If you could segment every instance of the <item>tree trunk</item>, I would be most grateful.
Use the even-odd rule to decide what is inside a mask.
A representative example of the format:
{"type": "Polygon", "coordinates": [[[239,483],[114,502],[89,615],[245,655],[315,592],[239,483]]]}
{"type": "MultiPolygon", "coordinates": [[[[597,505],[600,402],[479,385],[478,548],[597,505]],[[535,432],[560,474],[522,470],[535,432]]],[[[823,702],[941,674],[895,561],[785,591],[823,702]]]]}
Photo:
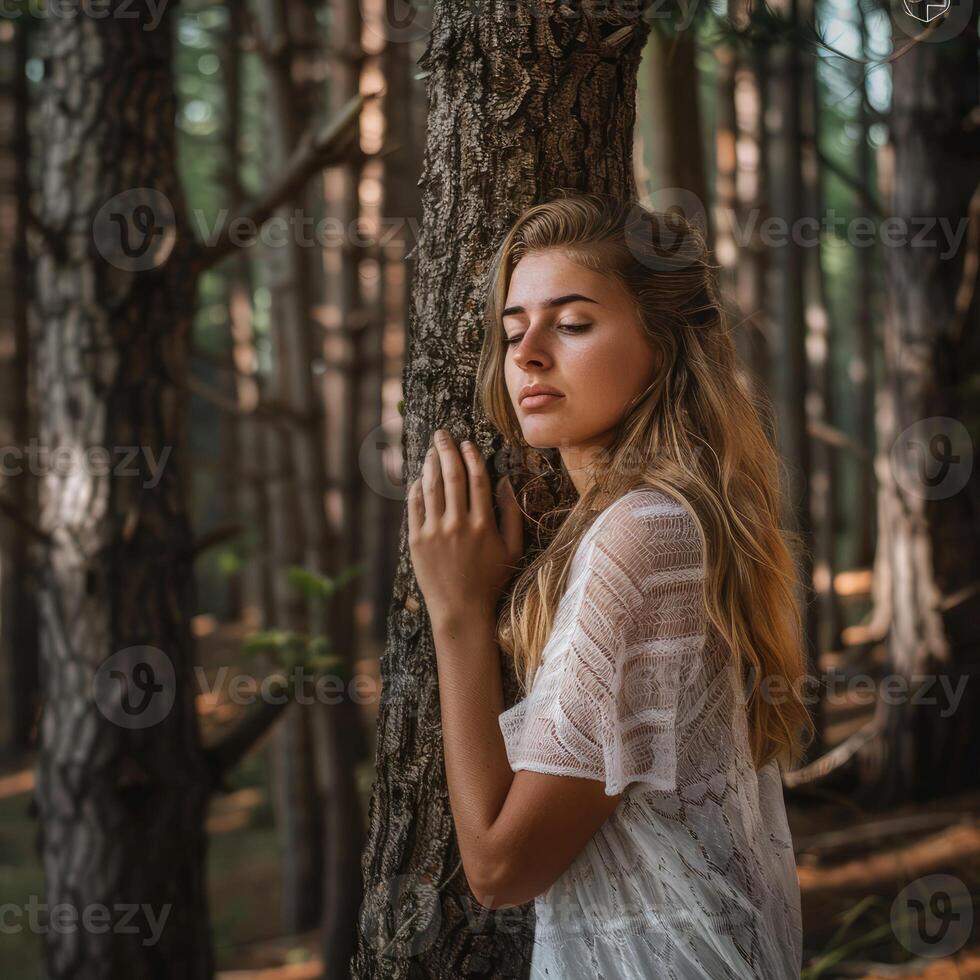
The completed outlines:
{"type": "MultiPolygon", "coordinates": [[[[770,215],[781,222],[769,243],[766,294],[768,312],[772,394],[778,422],[776,432],[778,449],[787,474],[784,498],[785,524],[800,535],[801,609],[804,621],[807,651],[814,674],[819,672],[814,631],[816,620],[812,606],[812,535],[810,513],[810,449],[804,399],[807,377],[803,283],[804,261],[803,250],[797,239],[800,218],[804,215],[801,155],[802,134],[800,116],[803,59],[795,41],[785,36],[772,44],[768,51],[766,108],[765,117],[770,215]]],[[[798,0],[778,0],[772,5],[785,25],[799,25],[798,0]]]]}
{"type": "MultiPolygon", "coordinates": [[[[442,0],[434,5],[432,30],[419,65],[426,74],[429,112],[422,190],[423,215],[410,314],[405,396],[406,480],[416,477],[432,431],[443,425],[458,439],[473,434],[488,461],[500,446],[499,436],[472,415],[473,383],[482,337],[480,291],[493,250],[521,209],[560,187],[635,195],[632,156],[637,66],[649,27],[641,17],[610,13],[586,17],[561,13],[558,3],[491,3],[476,17],[463,6],[442,0]]],[[[363,858],[365,893],[353,973],[359,978],[456,977],[526,977],[532,939],[530,906],[489,915],[474,902],[463,876],[446,789],[432,633],[411,570],[403,520],[398,573],[389,614],[389,641],[382,663],[383,691],[378,724],[377,773],[369,814],[369,842],[363,858]]],[[[517,690],[508,664],[503,679],[509,699],[517,690]]]]}
{"type": "Polygon", "coordinates": [[[0,670],[0,751],[23,752],[32,746],[39,688],[37,619],[35,599],[37,585],[32,548],[37,544],[30,530],[37,522],[37,483],[26,458],[36,407],[30,376],[28,350],[28,301],[30,277],[27,249],[27,214],[29,199],[27,164],[29,158],[27,66],[30,17],[6,21],[13,36],[0,47],[0,211],[6,216],[0,246],[0,333],[0,444],[5,450],[0,465],[0,670]],[[6,455],[14,446],[21,451],[16,457],[6,455]]]}
{"type": "MultiPolygon", "coordinates": [[[[371,407],[380,394],[371,384],[370,357],[378,322],[370,315],[362,289],[362,260],[365,256],[358,232],[361,215],[360,191],[364,159],[358,137],[346,162],[325,175],[327,213],[339,222],[344,234],[328,254],[330,309],[337,327],[343,359],[334,388],[340,397],[332,402],[336,409],[328,413],[327,448],[335,450],[338,493],[333,500],[340,506],[330,508],[334,523],[330,531],[337,547],[332,557],[335,569],[351,568],[363,560],[364,486],[359,450],[371,427],[376,425],[376,413],[371,407]]],[[[357,769],[367,753],[359,703],[347,696],[339,704],[316,708],[317,762],[324,793],[324,839],[322,957],[327,977],[347,979],[356,940],[357,915],[362,895],[358,866],[365,839],[364,819],[357,781],[357,769]]],[[[361,71],[365,56],[361,43],[362,25],[360,0],[332,0],[331,13],[329,106],[334,114],[361,91],[361,71]]],[[[359,650],[358,601],[364,590],[361,577],[348,584],[343,600],[332,605],[329,627],[337,648],[352,668],[359,650]]]]}
{"type": "Polygon", "coordinates": [[[980,507],[969,429],[978,417],[978,398],[967,380],[976,375],[980,353],[975,279],[966,234],[954,248],[954,234],[980,219],[980,129],[965,122],[977,106],[978,73],[974,23],[944,42],[915,44],[893,63],[892,139],[894,151],[894,181],[890,212],[905,223],[908,244],[886,249],[891,304],[885,328],[884,379],[877,408],[879,520],[891,615],[887,644],[890,670],[912,693],[880,702],[882,735],[864,752],[863,789],[869,805],[891,805],[975,786],[980,764],[980,588],[976,579],[980,561],[980,507]],[[963,698],[955,703],[950,693],[959,689],[963,698]],[[951,234],[936,222],[945,220],[951,234]]]}
{"type": "Polygon", "coordinates": [[[49,929],[43,936],[44,977],[89,980],[211,977],[212,970],[205,877],[206,840],[203,827],[209,780],[200,746],[192,685],[193,548],[178,463],[186,439],[180,425],[195,282],[187,263],[191,243],[175,160],[175,102],[171,63],[170,7],[157,26],[132,19],[147,15],[115,4],[105,17],[51,18],[45,26],[49,48],[44,85],[41,224],[47,231],[37,266],[35,343],[42,446],[102,449],[104,457],[74,457],[70,469],[46,467],[40,486],[41,525],[50,540],[39,597],[45,692],[36,788],[46,903],[66,903],[78,918],[102,907],[112,910],[110,928],[49,929]],[[163,932],[154,940],[148,914],[160,918],[163,932]],[[128,903],[138,912],[125,929],[128,903]]]}
{"type": "MultiPolygon", "coordinates": [[[[312,215],[315,191],[303,188],[279,210],[277,216],[286,222],[285,240],[265,250],[271,296],[275,399],[282,412],[280,424],[269,427],[266,434],[275,476],[269,487],[274,607],[272,618],[275,628],[306,633],[313,627],[308,600],[288,581],[288,567],[299,566],[323,573],[329,539],[324,511],[325,473],[322,408],[314,385],[313,364],[318,355],[313,310],[323,289],[313,250],[300,244],[293,214],[312,215]]],[[[312,714],[305,706],[290,705],[273,735],[274,796],[282,857],[284,927],[292,933],[315,929],[321,917],[324,857],[324,820],[316,776],[312,714]]],[[[257,0],[256,8],[267,81],[267,125],[265,147],[269,181],[282,168],[312,121],[309,89],[296,83],[305,73],[295,70],[303,56],[295,47],[317,38],[311,30],[312,11],[300,4],[290,10],[287,0],[257,0]],[[293,17],[301,17],[303,24],[299,31],[293,17]]]]}

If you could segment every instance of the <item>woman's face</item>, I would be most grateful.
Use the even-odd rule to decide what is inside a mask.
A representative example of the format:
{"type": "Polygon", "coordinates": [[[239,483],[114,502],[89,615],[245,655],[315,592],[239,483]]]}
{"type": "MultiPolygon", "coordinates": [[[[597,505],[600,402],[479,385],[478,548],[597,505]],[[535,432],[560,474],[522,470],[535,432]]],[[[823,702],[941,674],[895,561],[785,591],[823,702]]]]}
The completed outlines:
{"type": "Polygon", "coordinates": [[[506,345],[505,380],[525,441],[533,448],[559,448],[564,463],[580,495],[590,482],[584,468],[593,454],[610,441],[630,401],[650,384],[661,355],[650,344],[623,284],[576,263],[557,251],[528,253],[517,263],[512,274],[502,317],[506,345]],[[521,402],[522,388],[537,384],[557,389],[561,396],[521,402]]]}

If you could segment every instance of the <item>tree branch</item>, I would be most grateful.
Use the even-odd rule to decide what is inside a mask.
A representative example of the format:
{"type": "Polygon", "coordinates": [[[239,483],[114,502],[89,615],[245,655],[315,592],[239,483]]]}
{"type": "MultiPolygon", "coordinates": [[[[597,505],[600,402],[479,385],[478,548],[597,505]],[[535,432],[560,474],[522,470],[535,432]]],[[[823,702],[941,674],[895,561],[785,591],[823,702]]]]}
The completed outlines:
{"type": "Polygon", "coordinates": [[[197,274],[213,266],[235,250],[238,244],[232,237],[230,229],[239,221],[257,229],[274,214],[277,208],[294,196],[314,174],[326,167],[343,161],[351,139],[355,135],[361,109],[368,99],[375,98],[378,93],[358,94],[348,102],[335,118],[331,120],[318,132],[308,130],[283,168],[278,183],[252,202],[245,202],[238,212],[226,221],[216,240],[211,244],[197,243],[193,264],[197,274]]]}

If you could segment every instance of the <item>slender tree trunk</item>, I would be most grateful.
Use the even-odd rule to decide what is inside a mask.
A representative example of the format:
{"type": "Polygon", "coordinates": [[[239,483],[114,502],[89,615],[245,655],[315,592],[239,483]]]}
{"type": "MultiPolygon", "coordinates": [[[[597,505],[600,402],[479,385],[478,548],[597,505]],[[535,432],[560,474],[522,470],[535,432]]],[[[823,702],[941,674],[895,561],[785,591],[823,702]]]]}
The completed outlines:
{"type": "MultiPolygon", "coordinates": [[[[736,240],[736,288],[737,308],[742,319],[737,335],[739,353],[759,391],[768,391],[771,373],[770,328],[765,309],[766,277],[770,251],[763,241],[759,228],[768,216],[765,196],[768,183],[767,140],[763,120],[768,88],[765,51],[760,45],[752,45],[736,59],[734,87],[735,113],[735,197],[734,222],[738,232],[736,240]]],[[[729,9],[732,20],[741,31],[748,29],[753,0],[730,0],[729,9]]]]}
{"type": "MultiPolygon", "coordinates": [[[[473,383],[483,332],[479,295],[493,250],[523,206],[542,200],[556,187],[635,195],[632,155],[637,66],[649,28],[642,18],[609,12],[582,18],[561,13],[558,3],[489,3],[477,17],[464,6],[439,0],[420,68],[426,73],[429,111],[422,190],[423,217],[410,313],[405,398],[406,478],[416,476],[432,430],[445,425],[457,439],[472,434],[489,460],[500,442],[484,421],[472,419],[473,383]]],[[[359,978],[456,977],[523,977],[528,973],[531,938],[531,907],[486,916],[470,895],[462,872],[446,790],[432,634],[411,571],[403,520],[398,574],[389,615],[389,639],[382,666],[384,687],[379,716],[376,781],[369,814],[369,842],[362,861],[366,894],[353,973],[359,978]]],[[[505,691],[513,698],[516,688],[510,668],[504,670],[505,691]]]]}
{"type": "Polygon", "coordinates": [[[37,619],[35,597],[37,586],[30,528],[37,525],[37,484],[26,457],[36,407],[29,367],[28,334],[28,303],[30,274],[27,251],[28,165],[29,156],[27,74],[29,17],[6,21],[12,35],[0,48],[0,211],[5,217],[0,244],[0,381],[0,446],[5,450],[0,465],[0,609],[0,750],[23,751],[32,745],[39,686],[37,619]],[[15,446],[19,451],[16,456],[8,455],[15,446]]]}
{"type": "MultiPolygon", "coordinates": [[[[369,382],[368,363],[377,327],[362,293],[361,264],[364,254],[359,235],[361,177],[364,163],[358,138],[346,163],[326,174],[328,212],[344,230],[338,246],[328,254],[332,303],[344,355],[339,411],[329,413],[328,444],[336,449],[338,495],[332,536],[337,545],[333,560],[337,571],[363,561],[364,484],[359,450],[377,416],[365,403],[379,397],[369,382]]],[[[365,838],[364,819],[357,781],[357,767],[367,754],[359,705],[347,696],[338,705],[317,708],[315,717],[318,763],[324,788],[325,822],[323,885],[322,956],[326,975],[341,980],[348,978],[356,939],[357,915],[362,896],[358,865],[365,838]]],[[[329,105],[333,114],[360,92],[364,54],[361,43],[361,0],[332,0],[331,13],[329,105]]],[[[343,601],[332,605],[329,630],[337,647],[352,667],[358,652],[357,599],[364,589],[360,577],[349,585],[343,601]]]]}
{"type": "MultiPolygon", "coordinates": [[[[814,673],[819,673],[814,630],[816,619],[812,605],[812,529],[810,515],[811,458],[804,398],[807,376],[803,283],[804,255],[797,238],[800,218],[804,215],[801,154],[802,133],[800,120],[802,56],[795,43],[785,38],[773,42],[768,52],[767,102],[764,120],[767,130],[768,176],[770,215],[782,222],[775,239],[769,241],[766,292],[768,310],[772,392],[777,415],[777,443],[786,472],[785,523],[800,535],[801,608],[805,625],[806,644],[814,673]]],[[[784,22],[795,26],[799,21],[799,0],[778,0],[772,5],[784,22]]]]}
{"type": "Polygon", "coordinates": [[[976,784],[980,763],[980,590],[980,502],[968,426],[978,418],[978,399],[967,383],[980,364],[975,239],[971,245],[964,226],[980,221],[980,129],[965,123],[976,110],[979,81],[974,22],[948,41],[916,44],[893,63],[892,141],[895,155],[891,215],[905,222],[909,244],[887,248],[890,307],[885,329],[884,380],[877,405],[879,522],[879,549],[885,549],[891,615],[887,644],[890,673],[906,683],[911,694],[880,703],[882,734],[864,753],[863,790],[870,805],[889,805],[909,799],[921,800],[976,784]],[[923,218],[933,218],[933,227],[923,234],[923,218]],[[957,228],[963,235],[958,248],[952,244],[957,228]]]}
{"type": "MultiPolygon", "coordinates": [[[[282,413],[280,425],[270,426],[266,434],[276,474],[269,486],[275,628],[306,632],[313,628],[307,598],[288,581],[288,568],[296,565],[323,572],[328,536],[323,505],[325,487],[321,408],[313,381],[313,363],[318,356],[313,311],[322,289],[312,250],[299,244],[300,227],[293,219],[296,213],[311,216],[314,191],[303,188],[277,212],[286,225],[284,239],[266,250],[273,313],[274,385],[276,402],[282,413]]],[[[300,705],[290,705],[272,737],[275,801],[282,850],[284,926],[293,933],[316,927],[321,917],[325,827],[316,775],[312,713],[300,705]]],[[[317,38],[310,30],[311,11],[299,5],[291,11],[286,0],[257,0],[256,8],[267,81],[267,112],[266,157],[269,180],[282,168],[311,122],[309,91],[296,83],[301,56],[296,45],[317,38]],[[291,15],[303,18],[302,30],[297,31],[291,15]]]]}
{"type": "Polygon", "coordinates": [[[706,229],[708,242],[712,241],[703,150],[695,33],[693,29],[670,31],[663,31],[655,21],[642,62],[648,73],[648,96],[651,115],[651,167],[654,189],[677,188],[695,195],[702,207],[708,224],[706,229]]]}
{"type": "Polygon", "coordinates": [[[390,20],[382,60],[385,87],[384,108],[384,163],[382,215],[395,226],[382,229],[379,313],[385,328],[376,352],[380,365],[379,392],[381,399],[383,433],[379,432],[376,445],[387,447],[384,459],[373,446],[369,458],[379,467],[374,478],[379,489],[369,497],[368,541],[367,549],[371,570],[372,637],[383,644],[385,636],[385,614],[392,592],[398,558],[398,533],[404,502],[404,486],[398,482],[402,439],[402,419],[394,409],[401,393],[406,321],[410,304],[414,246],[421,216],[421,204],[417,183],[421,173],[425,117],[425,82],[416,80],[412,44],[400,43],[390,20]],[[396,386],[394,395],[388,392],[393,382],[396,386]]]}
{"type": "MultiPolygon", "coordinates": [[[[855,433],[858,444],[868,447],[868,456],[858,460],[854,517],[856,545],[854,563],[858,568],[869,568],[873,562],[875,501],[873,458],[874,437],[875,341],[873,315],[876,280],[875,249],[858,248],[855,255],[854,316],[856,349],[849,372],[855,391],[855,433]]],[[[859,187],[873,186],[872,175],[867,86],[864,63],[858,62],[855,66],[856,83],[859,99],[857,136],[854,166],[859,187]]],[[[865,11],[858,3],[855,8],[860,30],[859,57],[865,59],[868,51],[868,36],[865,11]]],[[[871,218],[862,194],[857,193],[855,204],[855,219],[859,220],[871,218]]]]}
{"type": "Polygon", "coordinates": [[[195,282],[186,262],[191,241],[176,169],[170,7],[152,28],[143,9],[114,4],[104,17],[51,18],[45,25],[50,57],[45,60],[41,225],[47,230],[37,269],[35,346],[42,446],[102,449],[104,457],[73,458],[69,473],[52,466],[40,480],[41,526],[51,538],[39,598],[45,686],[36,792],[46,901],[50,908],[65,902],[79,916],[104,905],[116,928],[50,930],[43,935],[43,976],[81,980],[211,977],[203,824],[209,784],[199,739],[192,687],[193,548],[178,463],[186,439],[180,425],[195,282]],[[136,932],[119,927],[127,903],[137,907],[136,932]],[[146,910],[163,924],[155,939],[146,910]]]}

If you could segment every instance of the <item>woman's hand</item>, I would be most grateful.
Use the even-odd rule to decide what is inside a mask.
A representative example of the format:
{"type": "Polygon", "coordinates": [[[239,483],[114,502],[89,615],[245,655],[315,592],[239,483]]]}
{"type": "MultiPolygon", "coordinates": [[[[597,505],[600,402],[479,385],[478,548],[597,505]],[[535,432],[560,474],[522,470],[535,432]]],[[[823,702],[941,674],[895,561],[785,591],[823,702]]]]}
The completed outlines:
{"type": "Polygon", "coordinates": [[[408,492],[409,546],[415,574],[426,603],[429,616],[434,623],[476,615],[493,617],[498,597],[515,572],[523,552],[523,517],[508,478],[497,483],[496,493],[501,515],[501,530],[497,526],[492,504],[489,475],[483,458],[475,444],[464,441],[461,454],[447,430],[439,428],[429,449],[420,477],[411,484],[408,492]]]}

